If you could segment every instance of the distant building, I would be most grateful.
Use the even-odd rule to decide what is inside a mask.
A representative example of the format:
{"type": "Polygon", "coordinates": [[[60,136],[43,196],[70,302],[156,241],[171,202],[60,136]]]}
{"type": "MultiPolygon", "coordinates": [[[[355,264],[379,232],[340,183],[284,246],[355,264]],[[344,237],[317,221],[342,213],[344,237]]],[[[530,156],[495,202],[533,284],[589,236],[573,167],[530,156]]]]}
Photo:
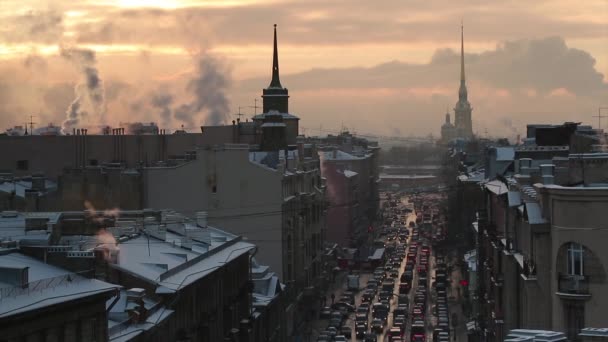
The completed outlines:
{"type": "Polygon", "coordinates": [[[457,137],[457,131],[455,126],[451,123],[450,118],[450,114],[446,113],[445,117],[445,121],[441,128],[441,140],[443,143],[447,143],[451,141],[457,137]]]}
{"type": "Polygon", "coordinates": [[[370,237],[369,228],[374,225],[379,203],[379,178],[378,155],[379,149],[376,143],[360,138],[355,137],[346,131],[337,136],[329,136],[325,138],[310,139],[320,146],[321,175],[326,179],[326,194],[328,202],[327,217],[327,231],[326,240],[333,243],[337,243],[342,247],[359,247],[370,237]]]}
{"type": "Polygon", "coordinates": [[[473,138],[472,121],[472,108],[468,100],[468,92],[466,86],[464,56],[464,46],[463,29],[461,26],[461,73],[459,93],[459,99],[454,109],[455,113],[455,125],[457,132],[457,137],[468,139],[473,138]]]}

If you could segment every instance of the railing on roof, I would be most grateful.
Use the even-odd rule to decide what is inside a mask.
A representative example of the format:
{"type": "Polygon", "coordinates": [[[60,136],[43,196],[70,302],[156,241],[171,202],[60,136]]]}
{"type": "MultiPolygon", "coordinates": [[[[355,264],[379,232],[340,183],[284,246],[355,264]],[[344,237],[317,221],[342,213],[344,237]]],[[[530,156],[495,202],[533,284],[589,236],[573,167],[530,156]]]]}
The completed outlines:
{"type": "Polygon", "coordinates": [[[23,286],[17,286],[6,288],[0,288],[0,301],[7,298],[11,298],[22,295],[28,295],[33,292],[40,291],[60,286],[64,286],[75,283],[84,281],[90,279],[71,273],[64,275],[42,279],[28,283],[23,286]]]}

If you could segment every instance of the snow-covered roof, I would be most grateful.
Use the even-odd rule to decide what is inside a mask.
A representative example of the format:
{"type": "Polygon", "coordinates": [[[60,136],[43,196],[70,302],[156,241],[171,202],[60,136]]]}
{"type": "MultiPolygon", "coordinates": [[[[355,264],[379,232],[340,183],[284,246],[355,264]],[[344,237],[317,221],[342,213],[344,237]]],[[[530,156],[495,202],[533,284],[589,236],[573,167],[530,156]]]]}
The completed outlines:
{"type": "Polygon", "coordinates": [[[56,224],[61,215],[60,213],[46,212],[32,212],[26,213],[18,212],[5,212],[0,213],[0,240],[19,241],[23,244],[42,244],[48,242],[51,233],[45,229],[36,230],[30,229],[26,230],[26,219],[47,219],[50,224],[56,224]]]}
{"type": "Polygon", "coordinates": [[[550,331],[544,330],[520,329],[514,329],[510,331],[504,341],[516,341],[521,342],[528,341],[533,342],[538,341],[549,342],[566,341],[568,340],[566,336],[563,332],[550,331]]]}
{"type": "Polygon", "coordinates": [[[379,177],[381,179],[433,179],[437,177],[433,175],[413,175],[393,174],[380,174],[379,177]]]}
{"type": "Polygon", "coordinates": [[[7,283],[0,283],[0,318],[35,310],[48,306],[54,305],[106,292],[114,291],[120,286],[78,276],[66,270],[46,264],[38,260],[19,253],[10,253],[5,255],[0,255],[0,267],[13,268],[27,268],[29,285],[26,292],[23,287],[7,283]]]}
{"type": "MultiPolygon", "coordinates": [[[[16,180],[14,181],[4,181],[0,182],[0,192],[10,193],[14,191],[16,196],[24,199],[26,190],[32,190],[32,181],[24,180],[16,180]]],[[[45,180],[45,188],[44,192],[53,191],[57,189],[57,184],[54,182],[49,180],[45,180]]]]}
{"type": "MultiPolygon", "coordinates": [[[[271,111],[268,113],[262,113],[254,116],[253,119],[254,120],[262,120],[269,114],[273,115],[280,114],[284,120],[287,119],[298,119],[299,121],[299,117],[289,113],[280,113],[276,111],[271,111]]],[[[264,96],[268,96],[270,95],[266,95],[264,96]]]]}
{"type": "Polygon", "coordinates": [[[133,308],[134,303],[127,300],[128,295],[126,290],[121,290],[118,298],[114,296],[108,299],[105,306],[111,310],[108,313],[108,329],[109,341],[130,341],[135,337],[150,329],[163,323],[167,318],[173,314],[174,310],[168,309],[159,302],[152,299],[146,296],[143,297],[143,303],[146,310],[146,320],[142,323],[132,323],[128,311],[133,308]]]}
{"type": "Polygon", "coordinates": [[[358,173],[350,170],[344,170],[343,173],[347,178],[350,178],[358,175],[358,173]]]}
{"type": "Polygon", "coordinates": [[[332,151],[319,151],[319,157],[323,160],[360,160],[368,158],[371,155],[367,154],[363,156],[358,156],[339,150],[334,150],[332,151]]]}
{"type": "Polygon", "coordinates": [[[525,203],[525,211],[527,215],[529,224],[542,224],[547,223],[546,219],[542,217],[542,212],[541,208],[539,204],[535,202],[529,202],[525,203]]]}
{"type": "Polygon", "coordinates": [[[274,299],[281,290],[281,288],[278,276],[274,273],[268,273],[264,277],[255,279],[252,280],[254,288],[253,291],[254,301],[254,305],[263,305],[267,304],[274,299]]]}
{"type": "Polygon", "coordinates": [[[508,187],[502,182],[498,180],[494,180],[485,183],[485,188],[497,195],[501,195],[507,193],[508,191],[508,187]]]}
{"type": "Polygon", "coordinates": [[[458,180],[462,182],[468,182],[477,183],[483,181],[485,178],[485,169],[479,169],[466,173],[467,174],[462,174],[458,176],[458,180]]]}
{"type": "Polygon", "coordinates": [[[509,191],[508,194],[508,203],[509,207],[516,207],[520,205],[521,203],[521,194],[517,191],[509,191]]]}
{"type": "Polygon", "coordinates": [[[499,161],[510,161],[514,160],[515,155],[515,151],[514,147],[496,147],[496,160],[499,161]]]}
{"type": "Polygon", "coordinates": [[[253,244],[243,242],[234,235],[211,227],[203,228],[210,233],[210,243],[200,240],[185,240],[182,235],[167,233],[165,241],[153,237],[141,236],[123,242],[118,245],[119,251],[117,262],[114,266],[148,280],[158,285],[157,292],[164,292],[169,293],[174,292],[221,267],[229,261],[245,253],[254,248],[253,244]]]}

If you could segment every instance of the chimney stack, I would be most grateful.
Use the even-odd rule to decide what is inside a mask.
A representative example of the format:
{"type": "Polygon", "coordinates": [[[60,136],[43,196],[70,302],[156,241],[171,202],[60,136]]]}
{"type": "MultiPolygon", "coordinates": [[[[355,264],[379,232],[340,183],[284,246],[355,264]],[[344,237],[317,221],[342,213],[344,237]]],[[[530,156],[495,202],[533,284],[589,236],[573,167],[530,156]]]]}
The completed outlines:
{"type": "Polygon", "coordinates": [[[543,182],[543,184],[547,185],[550,184],[554,184],[554,179],[555,165],[553,164],[541,164],[540,167],[541,171],[541,175],[543,182]]]}

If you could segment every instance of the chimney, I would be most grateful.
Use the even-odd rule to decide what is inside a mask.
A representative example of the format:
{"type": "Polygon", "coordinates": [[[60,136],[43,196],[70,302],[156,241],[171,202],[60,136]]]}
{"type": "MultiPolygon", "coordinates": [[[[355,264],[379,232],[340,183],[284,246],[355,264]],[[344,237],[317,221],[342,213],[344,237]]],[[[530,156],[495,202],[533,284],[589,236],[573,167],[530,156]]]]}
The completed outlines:
{"type": "Polygon", "coordinates": [[[541,171],[541,175],[543,182],[543,184],[547,185],[548,184],[554,184],[555,169],[555,165],[553,164],[541,164],[540,167],[541,171]]]}
{"type": "Polygon", "coordinates": [[[527,158],[521,158],[519,161],[519,173],[522,175],[530,175],[532,160],[533,159],[527,158]]]}
{"type": "Polygon", "coordinates": [[[205,211],[201,211],[203,212],[197,212],[196,217],[196,221],[198,226],[202,228],[207,228],[207,221],[208,213],[205,211]]]}

